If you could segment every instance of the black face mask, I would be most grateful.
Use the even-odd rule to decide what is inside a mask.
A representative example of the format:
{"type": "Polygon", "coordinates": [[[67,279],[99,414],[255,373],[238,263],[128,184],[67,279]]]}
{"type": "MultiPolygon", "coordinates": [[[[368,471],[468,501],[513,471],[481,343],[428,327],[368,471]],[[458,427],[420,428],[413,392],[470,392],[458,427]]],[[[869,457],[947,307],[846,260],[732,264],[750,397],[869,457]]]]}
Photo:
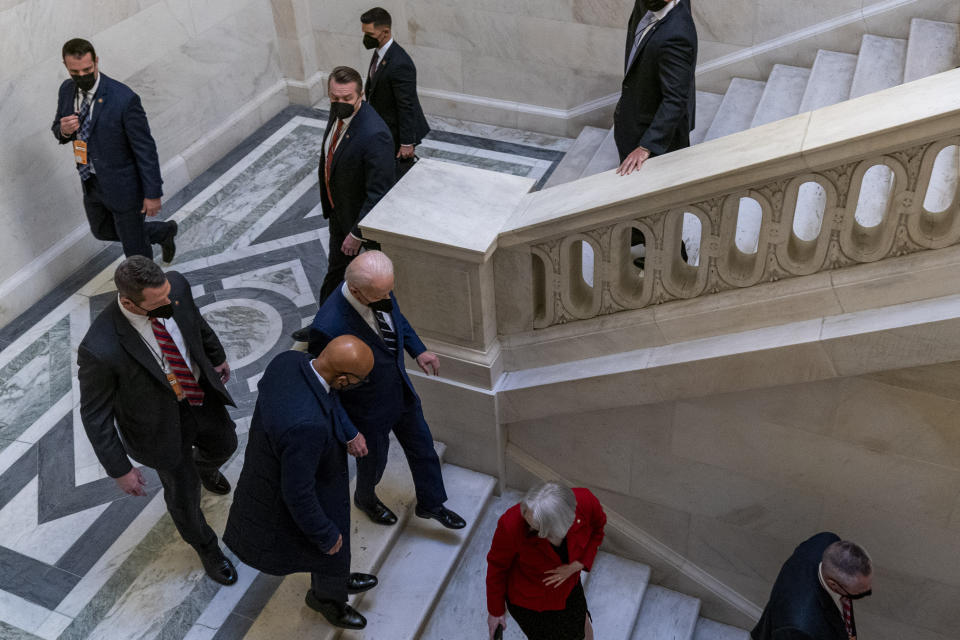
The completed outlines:
{"type": "Polygon", "coordinates": [[[388,298],[386,299],[378,300],[366,305],[371,309],[375,311],[381,312],[388,313],[392,312],[393,308],[393,304],[392,299],[388,298]]]}
{"type": "Polygon", "coordinates": [[[642,0],[642,3],[645,8],[650,11],[658,11],[665,7],[668,3],[668,0],[642,0]]]}
{"type": "MultiPolygon", "coordinates": [[[[348,381],[348,383],[336,389],[341,392],[348,391],[354,389],[368,382],[368,378],[364,378],[352,383],[348,381]]],[[[341,375],[346,378],[346,373],[341,375]]]]}
{"type": "Polygon", "coordinates": [[[378,39],[369,34],[364,34],[363,39],[363,44],[366,49],[370,50],[379,47],[379,43],[378,39]]]}
{"type": "Polygon", "coordinates": [[[146,310],[135,303],[132,303],[140,309],[146,312],[147,316],[152,319],[168,319],[173,317],[174,313],[174,307],[172,303],[166,304],[150,310],[146,310]]]}
{"type": "Polygon", "coordinates": [[[331,102],[330,112],[334,120],[340,120],[348,118],[354,114],[355,105],[345,102],[331,102]]]}
{"type": "Polygon", "coordinates": [[[71,75],[71,78],[78,88],[82,91],[86,92],[92,89],[96,82],[96,72],[84,75],[71,75]]]}
{"type": "Polygon", "coordinates": [[[847,594],[843,596],[851,600],[859,600],[872,595],[872,589],[855,595],[847,594]]]}

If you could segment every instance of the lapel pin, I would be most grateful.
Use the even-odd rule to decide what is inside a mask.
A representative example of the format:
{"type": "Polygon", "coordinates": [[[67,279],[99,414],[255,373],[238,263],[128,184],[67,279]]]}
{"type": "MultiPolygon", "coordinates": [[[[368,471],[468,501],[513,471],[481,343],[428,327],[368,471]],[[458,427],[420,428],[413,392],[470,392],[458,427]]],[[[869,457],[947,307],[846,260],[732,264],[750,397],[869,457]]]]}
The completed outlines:
{"type": "Polygon", "coordinates": [[[99,98],[98,101],[98,103],[103,103],[103,98],[99,98]]]}

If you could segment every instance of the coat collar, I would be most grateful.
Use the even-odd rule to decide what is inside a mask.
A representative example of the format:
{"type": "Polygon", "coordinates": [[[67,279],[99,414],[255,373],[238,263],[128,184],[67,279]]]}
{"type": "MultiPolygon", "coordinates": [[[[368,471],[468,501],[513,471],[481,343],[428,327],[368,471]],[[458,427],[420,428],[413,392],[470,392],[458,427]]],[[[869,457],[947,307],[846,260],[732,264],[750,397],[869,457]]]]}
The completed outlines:
{"type": "MultiPolygon", "coordinates": [[[[332,176],[336,166],[345,149],[349,147],[355,135],[363,127],[367,115],[366,111],[371,108],[366,101],[361,101],[361,105],[351,121],[350,126],[343,132],[343,136],[336,149],[332,158],[330,171],[332,176]]],[[[328,126],[328,132],[332,127],[328,126]]]]}
{"type": "Polygon", "coordinates": [[[376,73],[370,78],[366,88],[366,96],[369,98],[374,91],[378,83],[379,78],[381,77],[386,67],[390,62],[395,52],[399,48],[399,44],[394,40],[393,40],[382,58],[378,63],[376,73]]]}
{"type": "Polygon", "coordinates": [[[117,300],[113,300],[108,307],[113,320],[114,327],[120,343],[126,352],[160,382],[168,387],[169,383],[156,357],[145,343],[142,337],[124,316],[117,300]]]}
{"type": "MultiPolygon", "coordinates": [[[[668,23],[679,8],[679,1],[663,18],[655,22],[647,35],[641,42],[636,55],[631,65],[624,70],[626,75],[636,65],[647,45],[652,40],[654,35],[664,24],[668,23]]],[[[628,32],[625,65],[629,62],[629,58],[635,34],[636,27],[645,12],[637,14],[631,21],[628,32]]],[[[637,6],[642,6],[638,1],[637,6]]]]}
{"type": "Polygon", "coordinates": [[[96,106],[93,110],[93,120],[90,127],[95,127],[102,112],[104,105],[108,100],[109,86],[112,80],[100,71],[98,80],[99,85],[94,95],[94,99],[96,106]]]}
{"type": "MultiPolygon", "coordinates": [[[[378,333],[374,331],[352,306],[343,294],[342,288],[338,287],[335,293],[341,299],[344,312],[342,316],[346,321],[352,333],[361,338],[372,348],[379,348],[390,356],[394,356],[378,333]]],[[[398,353],[402,352],[401,336],[397,328],[397,323],[395,313],[391,312],[390,316],[393,322],[398,342],[398,353]]],[[[391,298],[394,302],[396,312],[396,301],[391,292],[391,298]]]]}

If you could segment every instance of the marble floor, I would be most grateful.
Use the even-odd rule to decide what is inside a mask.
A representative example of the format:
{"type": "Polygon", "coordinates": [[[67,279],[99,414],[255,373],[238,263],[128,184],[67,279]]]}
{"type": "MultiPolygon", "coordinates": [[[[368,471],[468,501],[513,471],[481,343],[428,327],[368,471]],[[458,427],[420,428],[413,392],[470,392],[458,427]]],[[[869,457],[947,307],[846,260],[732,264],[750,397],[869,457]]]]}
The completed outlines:
{"type": "MultiPolygon", "coordinates": [[[[180,540],[165,509],[156,477],[148,473],[149,494],[146,498],[124,497],[98,464],[79,421],[79,395],[76,377],[76,349],[91,321],[114,295],[112,272],[120,258],[119,246],[110,246],[17,320],[0,331],[0,639],[242,639],[281,581],[238,563],[239,583],[226,589],[204,577],[193,550],[180,540]]],[[[229,479],[236,481],[259,376],[272,356],[292,345],[287,335],[313,316],[326,265],[327,228],[320,213],[314,168],[328,113],[319,108],[289,107],[183,190],[165,201],[165,211],[180,224],[177,259],[171,268],[186,274],[202,312],[223,341],[234,372],[229,387],[238,406],[232,413],[239,427],[241,448],[223,470],[229,479]]],[[[417,150],[420,156],[534,178],[542,186],[573,140],[441,118],[430,118],[432,133],[417,150]]],[[[214,529],[222,531],[231,496],[204,495],[204,510],[214,529]]]]}

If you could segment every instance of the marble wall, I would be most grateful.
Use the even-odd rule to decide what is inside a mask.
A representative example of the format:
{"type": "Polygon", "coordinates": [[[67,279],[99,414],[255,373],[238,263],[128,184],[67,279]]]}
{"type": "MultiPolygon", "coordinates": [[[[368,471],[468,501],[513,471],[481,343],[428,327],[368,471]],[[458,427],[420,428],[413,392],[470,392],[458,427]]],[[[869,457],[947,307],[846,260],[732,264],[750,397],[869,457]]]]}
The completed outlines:
{"type": "Polygon", "coordinates": [[[877,565],[873,597],[857,604],[861,636],[869,638],[943,640],[956,637],[960,616],[955,605],[960,596],[960,432],[956,427],[960,409],[959,364],[953,363],[667,403],[595,411],[507,425],[509,441],[573,482],[593,487],[603,502],[689,560],[756,603],[763,604],[782,563],[800,541],[818,531],[830,530],[865,545],[877,565]]]}
{"type": "Polygon", "coordinates": [[[270,0],[0,0],[0,54],[6,62],[0,69],[0,121],[3,125],[3,151],[0,155],[0,222],[5,230],[0,236],[0,326],[6,324],[107,245],[91,238],[82,208],[80,186],[68,147],[58,145],[49,130],[55,112],[58,86],[67,76],[60,57],[61,44],[73,36],[91,39],[98,51],[103,72],[130,85],[141,96],[158,147],[165,180],[165,196],[171,196],[288,103],[277,47],[277,38],[270,0]]]}

